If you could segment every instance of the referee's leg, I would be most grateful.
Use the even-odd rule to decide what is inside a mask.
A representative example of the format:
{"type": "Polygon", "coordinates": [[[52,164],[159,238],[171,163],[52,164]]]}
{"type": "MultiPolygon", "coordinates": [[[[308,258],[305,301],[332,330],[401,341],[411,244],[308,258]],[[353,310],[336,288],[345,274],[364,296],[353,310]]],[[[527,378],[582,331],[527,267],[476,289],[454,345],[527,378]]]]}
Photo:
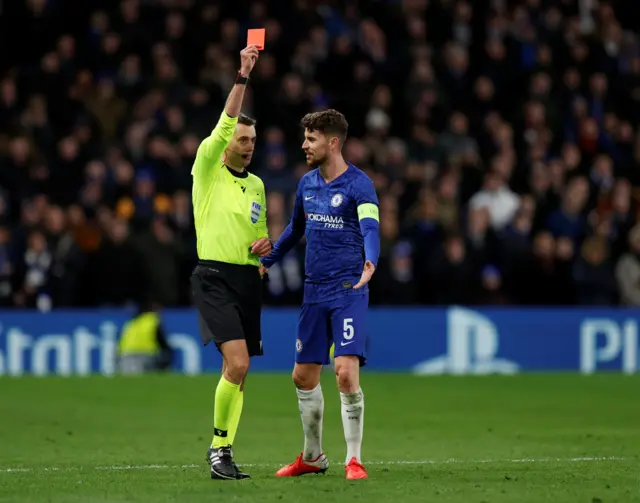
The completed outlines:
{"type": "Polygon", "coordinates": [[[220,349],[223,359],[222,376],[230,382],[242,388],[245,379],[249,369],[250,361],[246,340],[231,340],[221,344],[220,349]]]}
{"type": "Polygon", "coordinates": [[[233,459],[233,453],[231,449],[239,423],[243,402],[243,395],[242,386],[249,367],[249,356],[245,340],[236,339],[220,343],[218,347],[223,356],[223,371],[216,390],[214,408],[214,434],[212,442],[207,454],[207,460],[211,466],[211,479],[240,479],[250,477],[239,470],[233,459]]]}
{"type": "MultiPolygon", "coordinates": [[[[240,391],[244,391],[244,389],[246,381],[248,374],[248,369],[241,383],[240,384],[240,391]]],[[[221,374],[224,375],[227,369],[227,364],[226,360],[223,354],[223,358],[222,369],[221,374]]]]}
{"type": "Polygon", "coordinates": [[[231,413],[228,424],[228,432],[227,441],[229,446],[233,446],[238,429],[243,408],[244,396],[244,391],[249,365],[249,357],[247,347],[245,341],[230,341],[224,344],[225,347],[231,343],[245,342],[244,348],[238,348],[238,354],[242,354],[242,358],[237,358],[228,364],[223,351],[223,359],[222,376],[227,375],[226,379],[229,380],[235,379],[229,374],[234,373],[238,378],[242,377],[239,385],[239,389],[231,409],[231,413]]]}
{"type": "Polygon", "coordinates": [[[205,345],[213,341],[223,356],[223,372],[216,388],[214,407],[214,435],[206,457],[207,461],[211,466],[211,478],[216,479],[241,479],[249,476],[240,472],[234,462],[231,447],[239,421],[243,400],[241,387],[249,367],[249,354],[235,298],[226,282],[203,268],[197,268],[192,277],[194,299],[197,309],[202,340],[205,345]]]}

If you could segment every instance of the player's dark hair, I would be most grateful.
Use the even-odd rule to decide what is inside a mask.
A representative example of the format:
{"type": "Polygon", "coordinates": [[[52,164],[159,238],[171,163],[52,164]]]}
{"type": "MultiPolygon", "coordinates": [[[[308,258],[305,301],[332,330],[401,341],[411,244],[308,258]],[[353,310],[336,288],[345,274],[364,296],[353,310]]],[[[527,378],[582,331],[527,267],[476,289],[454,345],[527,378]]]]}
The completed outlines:
{"type": "Polygon", "coordinates": [[[348,134],[348,124],[345,116],[341,113],[334,109],[310,113],[304,116],[300,125],[310,131],[317,131],[325,134],[331,134],[337,136],[343,144],[348,134]]]}
{"type": "Polygon", "coordinates": [[[257,122],[257,120],[245,114],[241,113],[240,113],[238,117],[238,123],[241,124],[249,126],[255,126],[257,122]]]}

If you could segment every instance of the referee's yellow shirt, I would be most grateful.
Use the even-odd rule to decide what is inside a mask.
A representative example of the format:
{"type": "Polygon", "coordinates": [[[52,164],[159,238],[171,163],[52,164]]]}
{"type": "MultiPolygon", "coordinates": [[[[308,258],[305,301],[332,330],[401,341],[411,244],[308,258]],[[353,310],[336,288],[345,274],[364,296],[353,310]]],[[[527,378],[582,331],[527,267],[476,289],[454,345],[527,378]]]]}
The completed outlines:
{"type": "Polygon", "coordinates": [[[209,137],[200,144],[192,170],[193,184],[192,195],[197,243],[198,258],[202,260],[211,260],[233,264],[259,266],[259,256],[250,253],[251,244],[257,239],[268,237],[266,221],[266,203],[264,185],[260,178],[246,171],[241,174],[232,172],[223,164],[221,157],[232,138],[238,119],[230,117],[223,111],[217,124],[209,137]]]}

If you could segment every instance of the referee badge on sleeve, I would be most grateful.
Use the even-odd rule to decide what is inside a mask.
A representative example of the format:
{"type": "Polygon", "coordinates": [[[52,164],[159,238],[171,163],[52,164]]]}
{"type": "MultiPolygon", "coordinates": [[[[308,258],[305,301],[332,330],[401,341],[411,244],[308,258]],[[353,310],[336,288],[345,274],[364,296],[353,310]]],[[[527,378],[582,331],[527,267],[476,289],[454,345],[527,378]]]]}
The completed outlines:
{"type": "Polygon", "coordinates": [[[253,201],[255,202],[252,202],[251,211],[251,222],[255,224],[259,219],[262,208],[262,205],[257,202],[253,201]]]}

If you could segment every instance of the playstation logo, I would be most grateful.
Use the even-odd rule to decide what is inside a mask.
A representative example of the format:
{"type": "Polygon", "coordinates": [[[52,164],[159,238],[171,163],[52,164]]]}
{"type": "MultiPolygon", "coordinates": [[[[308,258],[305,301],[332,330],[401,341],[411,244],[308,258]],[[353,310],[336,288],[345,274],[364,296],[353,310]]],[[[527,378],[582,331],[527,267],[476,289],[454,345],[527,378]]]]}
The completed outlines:
{"type": "Polygon", "coordinates": [[[499,349],[499,333],[494,323],[486,317],[475,311],[454,306],[447,311],[447,354],[421,362],[413,367],[413,372],[422,375],[449,374],[515,374],[520,370],[517,363],[496,357],[499,349]]]}

